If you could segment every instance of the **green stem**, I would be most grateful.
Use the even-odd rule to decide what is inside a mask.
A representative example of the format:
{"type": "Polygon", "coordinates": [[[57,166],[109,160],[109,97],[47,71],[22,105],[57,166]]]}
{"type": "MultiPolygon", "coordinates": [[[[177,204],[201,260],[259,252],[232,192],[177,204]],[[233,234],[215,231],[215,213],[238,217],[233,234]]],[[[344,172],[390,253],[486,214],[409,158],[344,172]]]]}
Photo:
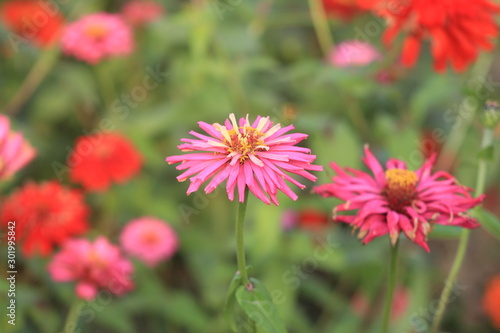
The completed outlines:
{"type": "Polygon", "coordinates": [[[14,96],[4,108],[6,114],[11,115],[16,114],[23,105],[35,91],[57,62],[60,52],[57,48],[52,48],[44,52],[40,55],[20,87],[17,91],[14,96]]]}
{"type": "Polygon", "coordinates": [[[246,286],[249,284],[248,274],[246,268],[245,252],[244,241],[244,221],[247,204],[248,194],[248,188],[245,189],[244,201],[239,203],[237,212],[236,229],[236,237],[237,255],[237,259],[238,269],[241,276],[243,285],[246,286]]]}
{"type": "Polygon", "coordinates": [[[103,103],[105,110],[111,107],[113,101],[116,99],[117,95],[112,78],[114,77],[108,73],[107,63],[104,62],[95,66],[94,65],[94,69],[97,83],[102,97],[103,103]]]}
{"type": "Polygon", "coordinates": [[[319,0],[308,0],[309,4],[310,12],[316,34],[321,49],[324,56],[328,55],[331,49],[334,45],[333,38],[331,34],[330,30],[324,9],[322,5],[319,0]]]}
{"type": "MultiPolygon", "coordinates": [[[[465,256],[469,239],[470,232],[468,229],[464,229],[461,234],[458,249],[451,269],[446,279],[444,287],[440,296],[438,307],[434,319],[431,332],[438,333],[439,329],[446,307],[449,302],[449,298],[455,281],[459,272],[465,256]]],[[[475,195],[476,197],[480,195],[484,192],[486,181],[487,159],[481,158],[479,161],[477,181],[475,195]]],[[[493,131],[485,127],[481,145],[481,148],[484,149],[492,145],[494,138],[493,131]]]]}
{"type": "MultiPolygon", "coordinates": [[[[479,161],[475,195],[476,197],[484,193],[486,181],[486,175],[488,160],[485,158],[481,158],[479,161]]],[[[485,128],[484,131],[481,144],[481,151],[493,145],[494,141],[494,131],[489,128],[485,128]]]]}
{"type": "Polygon", "coordinates": [[[384,309],[383,321],[381,333],[386,333],[388,330],[389,323],[393,297],[395,287],[397,268],[397,259],[399,243],[398,241],[394,246],[391,246],[390,263],[389,272],[388,285],[386,299],[384,309]]]}
{"type": "Polygon", "coordinates": [[[78,320],[80,315],[81,309],[83,305],[83,301],[79,299],[76,299],[71,306],[71,307],[66,318],[63,329],[64,329],[63,332],[67,333],[71,333],[75,332],[77,327],[78,327],[78,320]]]}

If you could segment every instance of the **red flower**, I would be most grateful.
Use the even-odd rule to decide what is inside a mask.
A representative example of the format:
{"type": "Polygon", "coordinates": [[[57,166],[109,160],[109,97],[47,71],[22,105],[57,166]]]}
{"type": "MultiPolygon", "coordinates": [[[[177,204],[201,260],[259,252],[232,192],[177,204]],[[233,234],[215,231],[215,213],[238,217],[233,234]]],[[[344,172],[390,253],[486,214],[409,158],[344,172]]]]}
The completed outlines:
{"type": "Polygon", "coordinates": [[[484,295],[482,304],[486,314],[490,317],[492,324],[496,329],[500,329],[500,276],[494,276],[489,282],[486,287],[484,295]]]}
{"type": "Polygon", "coordinates": [[[311,208],[306,208],[300,211],[299,210],[298,220],[299,226],[304,229],[312,230],[316,230],[321,229],[327,226],[330,219],[328,215],[321,211],[311,208]]]}
{"type": "Polygon", "coordinates": [[[490,41],[498,36],[498,29],[492,14],[499,12],[500,7],[494,3],[487,0],[414,0],[410,1],[404,0],[364,0],[371,3],[372,7],[383,17],[387,20],[388,28],[384,34],[383,39],[386,44],[390,44],[398,34],[403,31],[406,35],[403,46],[402,55],[402,63],[406,66],[410,67],[414,65],[418,57],[422,41],[428,39],[431,43],[431,51],[434,58],[434,67],[436,71],[441,72],[445,70],[447,63],[451,64],[456,71],[464,71],[468,65],[476,59],[479,49],[490,50],[494,47],[490,41]]]}
{"type": "Polygon", "coordinates": [[[49,255],[55,245],[61,244],[68,238],[75,235],[83,234],[87,229],[88,209],[84,202],[82,194],[78,191],[63,187],[56,181],[41,184],[29,183],[6,199],[1,208],[0,219],[2,225],[7,226],[8,221],[15,221],[16,240],[23,246],[23,253],[28,256],[38,253],[44,256],[49,255]]]}
{"type": "Polygon", "coordinates": [[[364,9],[358,6],[357,0],[322,0],[323,6],[326,14],[330,17],[338,17],[345,20],[350,20],[354,17],[367,12],[364,9]]]}
{"type": "Polygon", "coordinates": [[[443,144],[437,134],[439,134],[434,130],[428,129],[424,129],[421,134],[420,149],[423,155],[426,159],[430,158],[434,154],[439,155],[442,149],[443,144]]]}
{"type": "Polygon", "coordinates": [[[472,198],[469,189],[458,184],[454,177],[443,171],[430,174],[435,158],[435,154],[424,163],[422,167],[414,172],[407,169],[405,163],[399,160],[391,159],[387,162],[385,171],[366,146],[363,160],[374,176],[352,168],[342,169],[332,161],[331,166],[337,174],[333,179],[333,183],[316,187],[315,192],[325,197],[336,197],[346,202],[334,208],[334,220],[350,224],[359,231],[358,237],[363,239],[363,245],[378,237],[389,234],[393,245],[397,242],[400,232],[404,233],[408,238],[429,252],[429,248],[426,242],[428,233],[432,230],[433,224],[438,224],[474,228],[479,226],[476,220],[467,215],[467,211],[482,202],[484,195],[477,198],[472,198]],[[358,210],[357,215],[348,215],[336,216],[336,212],[358,210]]]}
{"type": "Polygon", "coordinates": [[[73,181],[82,184],[86,190],[93,191],[103,191],[108,189],[112,182],[123,183],[127,181],[132,177],[139,172],[142,162],[142,158],[130,141],[122,135],[115,133],[109,133],[107,134],[98,134],[83,136],[78,138],[74,149],[68,161],[68,165],[71,167],[70,176],[73,181]]]}
{"type": "Polygon", "coordinates": [[[5,26],[21,37],[30,41],[34,44],[40,47],[45,47],[50,46],[58,40],[65,20],[58,10],[57,5],[51,4],[41,1],[19,0],[14,1],[7,1],[0,10],[0,17],[5,26]]]}

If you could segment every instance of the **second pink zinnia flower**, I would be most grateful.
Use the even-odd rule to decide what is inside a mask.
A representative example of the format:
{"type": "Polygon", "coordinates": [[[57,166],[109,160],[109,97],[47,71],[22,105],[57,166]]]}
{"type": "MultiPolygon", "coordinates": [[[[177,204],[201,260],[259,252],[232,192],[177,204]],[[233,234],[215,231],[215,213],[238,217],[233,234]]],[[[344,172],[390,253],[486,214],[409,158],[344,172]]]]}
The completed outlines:
{"type": "Polygon", "coordinates": [[[108,57],[121,56],[130,54],[134,48],[133,31],[120,16],[115,14],[101,13],[95,13],[84,17],[79,20],[68,25],[65,30],[62,37],[62,49],[65,54],[74,56],[80,60],[85,61],[91,64],[95,64],[108,57]]]}
{"type": "Polygon", "coordinates": [[[100,290],[106,290],[117,295],[121,295],[131,290],[134,286],[131,280],[131,276],[133,272],[133,266],[131,262],[122,255],[119,247],[112,244],[104,237],[100,236],[93,243],[85,239],[76,239],[68,240],[63,246],[60,252],[55,255],[48,266],[48,270],[53,280],[57,282],[62,282],[77,281],[76,292],[78,297],[87,300],[91,300],[95,298],[100,290]]]}
{"type": "Polygon", "coordinates": [[[476,220],[467,215],[467,211],[482,202],[484,195],[477,198],[471,198],[470,189],[458,184],[453,176],[442,171],[431,174],[431,169],[435,159],[435,155],[426,161],[421,168],[415,171],[407,170],[405,163],[399,160],[391,159],[387,162],[385,171],[367,147],[365,147],[365,156],[363,160],[374,176],[361,171],[348,168],[344,170],[335,163],[331,162],[331,167],[337,174],[333,179],[333,183],[323,185],[316,188],[315,192],[325,197],[336,197],[346,202],[334,208],[334,220],[350,224],[359,231],[358,237],[363,239],[363,245],[378,237],[389,234],[393,245],[397,242],[400,232],[404,233],[408,238],[428,251],[427,236],[434,224],[474,228],[479,226],[476,220]],[[337,212],[348,211],[357,210],[357,215],[337,215],[337,212]]]}
{"type": "Polygon", "coordinates": [[[210,180],[204,190],[209,193],[215,190],[222,182],[226,181],[226,190],[230,200],[234,200],[234,191],[237,187],[240,202],[244,201],[245,191],[247,187],[254,195],[267,204],[273,203],[278,205],[277,195],[278,189],[295,201],[298,196],[293,192],[285,181],[289,181],[302,189],[306,187],[294,179],[288,173],[300,175],[312,181],[317,178],[307,171],[321,171],[323,167],[311,164],[317,156],[311,155],[309,149],[295,145],[306,138],[306,134],[298,133],[286,134],[294,128],[292,124],[283,128],[278,124],[274,125],[268,117],[258,116],[254,122],[250,122],[248,116],[237,121],[233,113],[222,125],[217,123],[211,124],[201,122],[197,123],[208,135],[198,133],[194,131],[189,132],[198,139],[181,139],[185,143],[178,146],[181,151],[195,153],[167,157],[166,161],[170,164],[175,163],[181,163],[176,169],[186,171],[176,178],[180,181],[190,180],[190,185],[187,191],[188,194],[198,190],[203,183],[210,180]]]}

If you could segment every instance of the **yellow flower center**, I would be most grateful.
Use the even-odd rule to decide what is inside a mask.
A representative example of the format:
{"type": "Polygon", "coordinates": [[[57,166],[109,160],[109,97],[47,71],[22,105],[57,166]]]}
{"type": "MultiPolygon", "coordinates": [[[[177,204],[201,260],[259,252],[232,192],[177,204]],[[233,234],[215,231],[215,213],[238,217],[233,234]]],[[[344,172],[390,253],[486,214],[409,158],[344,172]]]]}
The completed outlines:
{"type": "Polygon", "coordinates": [[[107,264],[102,258],[96,251],[97,250],[92,249],[87,255],[91,263],[96,266],[102,268],[106,266],[107,264]]]}
{"type": "Polygon", "coordinates": [[[159,242],[159,236],[153,231],[149,231],[142,234],[142,242],[145,244],[153,245],[159,242]]]}
{"type": "Polygon", "coordinates": [[[229,141],[226,137],[223,142],[227,147],[227,151],[229,154],[236,153],[241,155],[239,159],[241,164],[250,157],[248,155],[253,153],[256,151],[266,151],[270,148],[265,145],[262,138],[265,134],[256,130],[256,129],[249,126],[239,127],[236,131],[234,128],[228,131],[229,141]]]}
{"type": "Polygon", "coordinates": [[[85,30],[85,34],[89,37],[97,39],[100,39],[104,37],[107,33],[107,29],[104,27],[100,25],[89,25],[85,30]]]}
{"type": "Polygon", "coordinates": [[[390,208],[396,211],[404,212],[404,207],[411,205],[411,204],[415,197],[415,190],[418,179],[417,175],[413,171],[398,169],[390,169],[385,172],[386,181],[386,185],[383,191],[384,195],[388,201],[390,208]]]}

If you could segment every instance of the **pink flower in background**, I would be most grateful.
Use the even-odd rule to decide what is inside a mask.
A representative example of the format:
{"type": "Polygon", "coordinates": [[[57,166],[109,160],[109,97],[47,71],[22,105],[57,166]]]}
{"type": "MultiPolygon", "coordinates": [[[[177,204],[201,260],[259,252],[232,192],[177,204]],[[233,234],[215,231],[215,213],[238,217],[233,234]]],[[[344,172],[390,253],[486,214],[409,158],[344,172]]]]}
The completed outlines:
{"type": "Polygon", "coordinates": [[[55,255],[48,266],[48,270],[53,280],[57,282],[62,282],[77,281],[76,292],[78,297],[87,300],[91,300],[95,298],[100,289],[105,289],[116,295],[120,295],[132,289],[131,275],[133,272],[133,266],[130,261],[123,257],[118,246],[112,245],[106,238],[101,236],[96,239],[93,243],[85,239],[76,239],[68,240],[63,246],[60,252],[55,255]]]}
{"type": "Polygon", "coordinates": [[[133,51],[135,44],[132,31],[125,21],[119,15],[104,13],[96,13],[85,16],[79,20],[68,25],[63,32],[62,41],[62,50],[67,55],[73,55],[78,59],[87,62],[91,64],[95,64],[108,57],[121,56],[128,55],[133,51]]]}
{"type": "Polygon", "coordinates": [[[381,59],[381,54],[375,47],[368,43],[357,41],[347,41],[339,44],[332,49],[328,57],[331,64],[338,67],[346,67],[365,66],[371,64],[371,63],[381,59]]]}
{"type": "Polygon", "coordinates": [[[294,229],[298,223],[298,214],[295,210],[291,209],[286,209],[283,213],[281,219],[282,224],[281,225],[284,231],[288,231],[294,229]]]}
{"type": "Polygon", "coordinates": [[[178,248],[178,238],[174,230],[165,222],[159,219],[152,217],[143,217],[131,221],[126,225],[121,234],[120,239],[121,245],[127,253],[138,258],[143,261],[149,266],[154,266],[163,260],[166,260],[172,257],[178,248]]]}
{"type": "Polygon", "coordinates": [[[11,177],[14,173],[23,167],[35,157],[36,153],[35,149],[26,141],[24,139],[22,133],[11,131],[9,118],[0,114],[0,180],[7,179],[11,177]]]}
{"type": "Polygon", "coordinates": [[[226,181],[226,191],[230,200],[234,200],[234,189],[238,189],[239,201],[243,203],[245,196],[246,187],[258,198],[267,204],[273,203],[278,205],[277,195],[278,189],[295,201],[298,197],[284,181],[289,181],[302,189],[306,187],[287,174],[291,173],[300,175],[314,182],[317,178],[306,170],[321,171],[321,166],[311,164],[315,159],[316,155],[311,155],[309,149],[295,145],[308,137],[304,133],[285,134],[294,128],[292,124],[283,128],[278,124],[274,125],[268,117],[258,116],[254,122],[250,123],[248,116],[237,121],[232,113],[223,125],[217,123],[211,124],[201,122],[197,123],[209,136],[192,131],[189,133],[199,139],[181,139],[185,143],[178,146],[181,151],[195,153],[166,157],[168,164],[181,163],[176,169],[186,171],[176,178],[180,181],[191,179],[187,194],[197,191],[203,183],[211,179],[204,190],[208,194],[217,188],[222,182],[226,181]]]}
{"type": "Polygon", "coordinates": [[[122,10],[122,14],[128,22],[129,22],[133,25],[140,25],[151,22],[158,18],[162,16],[164,9],[162,5],[153,1],[139,0],[134,1],[130,1],[124,5],[122,10]]]}
{"type": "Polygon", "coordinates": [[[367,147],[365,147],[365,156],[363,160],[373,175],[351,168],[342,169],[336,163],[332,162],[331,167],[337,174],[333,179],[333,183],[322,185],[315,188],[315,192],[325,197],[336,197],[346,202],[334,208],[334,220],[350,224],[359,231],[358,237],[363,239],[363,245],[378,237],[389,234],[393,245],[397,242],[400,232],[404,233],[408,238],[429,252],[429,248],[426,242],[428,233],[432,230],[433,224],[437,224],[470,228],[479,227],[477,221],[468,215],[467,211],[482,202],[484,195],[473,199],[469,193],[471,189],[462,186],[448,173],[441,171],[431,174],[431,170],[435,160],[435,155],[428,159],[421,168],[414,172],[407,169],[405,163],[399,160],[391,159],[387,162],[385,171],[367,147]],[[350,210],[358,210],[357,215],[346,215],[338,216],[337,213],[350,210]]]}

